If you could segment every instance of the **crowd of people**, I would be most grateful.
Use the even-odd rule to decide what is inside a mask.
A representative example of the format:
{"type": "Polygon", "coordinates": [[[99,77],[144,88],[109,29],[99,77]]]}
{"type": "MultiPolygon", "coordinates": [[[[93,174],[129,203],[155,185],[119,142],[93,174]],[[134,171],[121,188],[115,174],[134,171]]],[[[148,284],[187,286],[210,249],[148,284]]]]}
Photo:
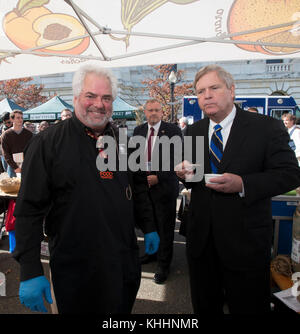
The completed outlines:
{"type": "MultiPolygon", "coordinates": [[[[32,136],[46,129],[51,125],[49,121],[43,121],[39,123],[28,121],[23,122],[23,112],[19,110],[14,110],[11,112],[4,112],[1,117],[0,122],[0,155],[1,157],[0,172],[7,172],[10,177],[15,177],[17,173],[21,172],[20,164],[21,164],[20,160],[17,161],[12,157],[16,154],[21,154],[21,160],[22,160],[24,150],[32,136]]],[[[62,120],[72,117],[72,111],[68,109],[63,109],[61,112],[61,118],[52,124],[56,124],[62,120]]]]}
{"type": "Polygon", "coordinates": [[[78,69],[73,78],[74,114],[62,110],[62,121],[55,125],[40,124],[39,133],[33,135],[27,123],[22,127],[22,113],[15,113],[3,122],[5,127],[15,124],[11,130],[6,129],[2,135],[2,157],[16,173],[20,166],[13,163],[13,154],[23,152],[22,181],[14,213],[16,220],[15,230],[16,246],[12,256],[20,263],[20,302],[34,311],[46,311],[44,301],[52,304],[52,313],[69,314],[114,314],[131,312],[140,285],[142,264],[157,261],[157,268],[153,279],[156,284],[165,284],[171,270],[177,197],[180,183],[192,191],[186,227],[186,242],[192,304],[195,314],[222,314],[225,299],[230,313],[263,314],[270,312],[270,262],[272,231],[271,198],[300,186],[300,168],[288,134],[289,125],[273,118],[243,110],[234,104],[235,84],[232,75],[219,66],[209,65],[199,70],[195,77],[194,86],[199,105],[206,117],[190,126],[184,117],[178,125],[164,122],[161,102],[155,99],[148,100],[143,108],[147,122],[134,128],[133,137],[143,138],[145,142],[136,163],[145,167],[135,170],[118,168],[105,170],[98,170],[98,159],[107,160],[121,156],[119,131],[111,121],[113,110],[112,103],[117,93],[117,81],[110,71],[95,65],[85,64],[78,69]],[[191,161],[184,160],[175,166],[173,145],[165,154],[160,137],[177,138],[182,144],[185,136],[191,137],[191,161]],[[40,259],[40,245],[46,233],[49,240],[51,279],[46,278],[40,259]],[[199,148],[204,154],[204,174],[216,173],[210,183],[194,178],[199,148]],[[23,132],[23,147],[11,148],[6,137],[9,132],[19,136],[23,132]],[[145,253],[140,259],[135,231],[138,227],[144,234],[145,253]],[[115,143],[115,151],[106,155],[105,136],[115,143]],[[204,138],[203,147],[197,146],[199,136],[204,138]],[[159,162],[157,170],[153,166],[155,157],[159,162]],[[163,163],[167,158],[170,163],[167,169],[163,163]]]}

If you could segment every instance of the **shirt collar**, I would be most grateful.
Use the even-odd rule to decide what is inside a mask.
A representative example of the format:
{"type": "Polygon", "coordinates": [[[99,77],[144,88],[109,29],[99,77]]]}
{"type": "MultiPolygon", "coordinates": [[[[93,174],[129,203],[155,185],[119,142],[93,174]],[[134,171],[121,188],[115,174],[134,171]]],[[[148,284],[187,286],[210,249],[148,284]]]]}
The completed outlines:
{"type": "Polygon", "coordinates": [[[150,131],[150,128],[153,127],[155,132],[157,133],[160,127],[161,123],[161,121],[160,121],[154,125],[153,126],[148,123],[148,131],[150,131]]]}
{"type": "Polygon", "coordinates": [[[227,116],[226,116],[224,120],[223,120],[219,123],[217,123],[210,119],[210,127],[213,128],[216,124],[220,124],[223,130],[224,129],[230,125],[231,125],[235,117],[236,113],[236,108],[234,104],[232,110],[227,116]]]}
{"type": "Polygon", "coordinates": [[[290,133],[297,125],[298,124],[294,124],[291,128],[288,129],[288,133],[290,133]]]}

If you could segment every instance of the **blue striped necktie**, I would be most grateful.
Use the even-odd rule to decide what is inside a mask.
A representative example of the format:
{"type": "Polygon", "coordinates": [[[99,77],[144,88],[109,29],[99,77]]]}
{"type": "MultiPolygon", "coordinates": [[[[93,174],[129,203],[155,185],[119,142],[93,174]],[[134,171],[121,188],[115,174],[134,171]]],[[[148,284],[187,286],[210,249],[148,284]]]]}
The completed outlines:
{"type": "Polygon", "coordinates": [[[214,126],[214,130],[213,134],[211,138],[209,153],[212,173],[218,173],[220,162],[222,158],[223,152],[223,140],[221,132],[222,127],[218,124],[214,126]]]}

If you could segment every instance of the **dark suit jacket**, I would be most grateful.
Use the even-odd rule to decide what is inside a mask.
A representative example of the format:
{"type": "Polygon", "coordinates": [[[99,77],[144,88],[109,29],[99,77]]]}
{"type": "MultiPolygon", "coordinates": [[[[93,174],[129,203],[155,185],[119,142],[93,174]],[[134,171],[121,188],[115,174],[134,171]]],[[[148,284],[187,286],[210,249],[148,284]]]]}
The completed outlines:
{"type": "MultiPolygon", "coordinates": [[[[204,183],[204,179],[200,182],[187,184],[192,190],[190,209],[190,217],[187,229],[187,248],[189,256],[198,257],[201,253],[211,229],[218,253],[224,264],[230,268],[243,268],[247,269],[268,266],[271,250],[272,228],[271,197],[277,195],[282,194],[300,185],[300,170],[294,153],[288,146],[289,136],[282,122],[273,118],[244,111],[237,107],[237,113],[232,125],[231,130],[220,165],[219,173],[233,173],[242,176],[245,193],[245,197],[241,198],[238,193],[228,194],[218,192],[208,189],[204,183]]],[[[188,127],[186,136],[204,136],[204,167],[205,173],[211,173],[209,161],[209,140],[208,135],[209,119],[205,118],[188,127]]]]}
{"type": "MultiPolygon", "coordinates": [[[[149,188],[149,192],[154,208],[155,215],[157,220],[163,220],[166,216],[166,214],[171,203],[177,198],[179,190],[178,180],[174,171],[174,165],[173,163],[174,151],[171,146],[169,158],[171,162],[170,171],[162,171],[162,162],[166,157],[161,149],[161,145],[158,146],[158,141],[156,141],[153,149],[152,158],[153,160],[156,153],[159,155],[160,166],[159,170],[149,173],[157,175],[159,183],[149,188]]],[[[179,136],[181,139],[181,129],[176,125],[162,121],[158,133],[158,137],[166,136],[171,139],[174,136],[179,136]]],[[[133,136],[140,136],[147,137],[148,127],[148,122],[134,128],[133,136]]],[[[147,173],[142,171],[135,174],[136,183],[147,184],[147,173]]]]}

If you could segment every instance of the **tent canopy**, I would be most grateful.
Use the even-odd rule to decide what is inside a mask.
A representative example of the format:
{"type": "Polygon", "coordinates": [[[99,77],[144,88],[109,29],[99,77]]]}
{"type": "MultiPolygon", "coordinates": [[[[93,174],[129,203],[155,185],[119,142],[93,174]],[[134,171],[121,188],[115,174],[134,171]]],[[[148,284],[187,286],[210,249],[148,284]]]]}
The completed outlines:
{"type": "Polygon", "coordinates": [[[0,80],[12,78],[73,71],[82,63],[88,60],[94,60],[106,67],[135,66],[140,65],[250,59],[300,57],[300,28],[299,0],[213,0],[113,0],[34,0],[12,0],[0,2],[0,18],[2,22],[0,30],[0,80]]]}
{"type": "MultiPolygon", "coordinates": [[[[45,120],[53,120],[60,119],[60,114],[63,109],[67,108],[74,112],[73,106],[64,101],[60,96],[56,96],[51,99],[37,107],[31,109],[24,112],[24,120],[36,120],[40,121],[45,120]]],[[[134,110],[136,110],[136,107],[132,106],[126,102],[121,98],[117,96],[113,103],[113,119],[134,119],[135,117],[134,110]]]]}
{"type": "Polygon", "coordinates": [[[53,120],[60,119],[60,114],[63,109],[67,108],[71,110],[72,111],[74,110],[73,106],[69,104],[63,100],[58,96],[56,96],[44,103],[39,106],[29,110],[23,113],[24,119],[25,120],[34,120],[38,121],[47,120],[53,120]]]}
{"type": "Polygon", "coordinates": [[[115,119],[135,119],[135,115],[134,110],[137,110],[137,108],[133,106],[132,106],[119,97],[117,96],[113,103],[113,114],[112,118],[115,119]]]}
{"type": "Polygon", "coordinates": [[[24,112],[26,109],[16,104],[13,100],[6,98],[0,101],[0,115],[1,115],[6,112],[11,112],[16,109],[24,112]]]}

